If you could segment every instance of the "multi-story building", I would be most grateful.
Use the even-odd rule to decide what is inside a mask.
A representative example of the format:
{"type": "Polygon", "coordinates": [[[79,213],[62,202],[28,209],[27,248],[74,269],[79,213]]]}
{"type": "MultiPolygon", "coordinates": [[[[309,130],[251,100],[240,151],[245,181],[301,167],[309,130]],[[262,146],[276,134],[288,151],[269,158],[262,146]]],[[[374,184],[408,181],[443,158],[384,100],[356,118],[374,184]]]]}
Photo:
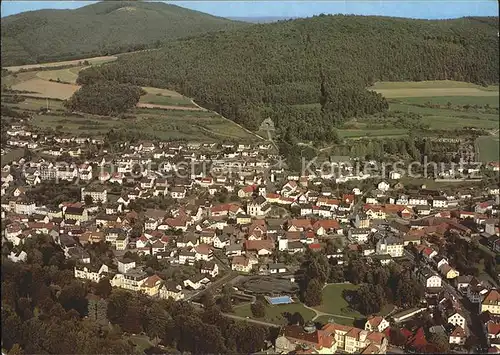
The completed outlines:
{"type": "Polygon", "coordinates": [[[417,278],[425,287],[430,288],[440,288],[442,285],[442,278],[432,272],[428,267],[424,267],[426,268],[418,269],[416,273],[417,274],[417,278]]]}
{"type": "Polygon", "coordinates": [[[102,186],[94,186],[92,187],[82,187],[81,190],[81,198],[82,202],[84,201],[86,196],[90,196],[94,202],[101,201],[102,203],[106,203],[107,201],[107,190],[102,186]]]}
{"type": "Polygon", "coordinates": [[[112,280],[111,284],[113,286],[122,288],[134,291],[140,291],[142,285],[148,277],[147,273],[139,269],[130,269],[127,273],[123,274],[116,274],[112,280]]]}
{"type": "Polygon", "coordinates": [[[491,289],[484,297],[481,303],[481,312],[484,312],[489,311],[491,314],[496,315],[500,315],[500,292],[496,289],[491,289]]]}
{"type": "Polygon", "coordinates": [[[182,286],[175,283],[175,282],[169,281],[171,282],[167,282],[160,286],[159,293],[159,297],[163,299],[166,299],[171,298],[175,301],[178,301],[184,299],[185,295],[182,291],[182,286]]]}
{"type": "Polygon", "coordinates": [[[385,236],[377,241],[376,246],[376,254],[388,254],[392,257],[399,257],[403,256],[404,250],[404,242],[400,239],[394,236],[385,236]]]}
{"type": "Polygon", "coordinates": [[[337,351],[343,351],[349,353],[376,354],[385,354],[386,352],[388,342],[384,334],[379,332],[373,331],[372,332],[349,326],[342,325],[334,323],[328,323],[321,329],[335,338],[337,351]]]}
{"type": "Polygon", "coordinates": [[[104,278],[109,271],[109,267],[103,263],[100,267],[95,265],[90,265],[74,266],[74,274],[75,278],[86,279],[97,283],[103,278],[104,278]]]}

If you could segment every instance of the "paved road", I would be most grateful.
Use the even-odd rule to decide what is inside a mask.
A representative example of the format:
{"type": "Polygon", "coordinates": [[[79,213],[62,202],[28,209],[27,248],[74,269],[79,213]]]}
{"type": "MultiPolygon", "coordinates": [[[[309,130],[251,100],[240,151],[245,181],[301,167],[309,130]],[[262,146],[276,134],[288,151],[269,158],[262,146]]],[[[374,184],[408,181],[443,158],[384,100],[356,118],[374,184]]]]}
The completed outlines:
{"type": "Polygon", "coordinates": [[[278,324],[264,322],[249,318],[243,317],[238,316],[226,313],[222,313],[223,316],[233,319],[242,321],[246,321],[248,322],[266,326],[271,327],[277,328],[281,328],[281,325],[276,325],[278,324]]]}

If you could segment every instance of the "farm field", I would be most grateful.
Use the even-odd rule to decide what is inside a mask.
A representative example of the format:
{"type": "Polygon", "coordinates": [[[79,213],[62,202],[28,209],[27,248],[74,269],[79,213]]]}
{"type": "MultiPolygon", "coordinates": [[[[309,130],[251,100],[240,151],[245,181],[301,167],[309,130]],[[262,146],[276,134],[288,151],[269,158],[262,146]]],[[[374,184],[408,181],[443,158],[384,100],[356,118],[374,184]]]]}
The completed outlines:
{"type": "Polygon", "coordinates": [[[498,95],[499,87],[497,86],[489,86],[485,87],[475,84],[464,82],[445,80],[438,80],[434,81],[408,82],[378,82],[367,89],[377,91],[387,98],[404,97],[433,96],[493,96],[498,95]]]}
{"type": "Polygon", "coordinates": [[[112,61],[116,60],[118,56],[102,56],[100,57],[96,57],[80,59],[67,61],[55,62],[36,64],[17,66],[12,66],[8,67],[4,67],[11,72],[17,72],[21,70],[28,70],[40,68],[55,67],[62,66],[75,65],[75,66],[79,65],[84,61],[88,61],[91,65],[101,64],[112,61]]]}
{"type": "Polygon", "coordinates": [[[158,94],[148,93],[140,97],[140,103],[171,106],[179,106],[197,108],[199,108],[193,104],[191,100],[185,97],[177,95],[173,96],[158,93],[158,94]]]}
{"type": "Polygon", "coordinates": [[[423,115],[423,122],[430,125],[430,129],[453,129],[467,126],[472,127],[486,129],[494,129],[498,127],[498,115],[483,113],[457,111],[449,109],[434,108],[428,107],[421,107],[408,104],[391,103],[389,109],[391,111],[412,112],[423,115]]]}
{"type": "Polygon", "coordinates": [[[27,91],[32,92],[28,95],[37,97],[61,99],[63,100],[68,99],[79,89],[79,86],[74,84],[67,84],[50,81],[39,78],[35,78],[20,82],[11,86],[13,90],[23,91],[27,91]]]}
{"type": "Polygon", "coordinates": [[[58,81],[75,84],[78,76],[78,72],[87,67],[79,66],[77,67],[61,69],[51,70],[40,71],[36,73],[36,76],[44,80],[51,80],[58,81]]]}
{"type": "Polygon", "coordinates": [[[246,304],[239,306],[233,307],[233,313],[238,316],[243,317],[247,317],[256,319],[270,323],[286,325],[288,320],[282,315],[287,312],[292,313],[298,312],[302,315],[305,321],[308,321],[313,319],[315,315],[313,311],[306,308],[300,303],[293,303],[295,304],[279,305],[266,305],[266,312],[265,317],[261,318],[257,318],[253,317],[250,307],[250,304],[246,304]]]}
{"type": "MultiPolygon", "coordinates": [[[[148,109],[135,108],[130,114],[130,118],[122,119],[89,115],[81,117],[74,115],[64,115],[63,101],[48,100],[49,107],[52,112],[44,115],[35,114],[30,124],[41,129],[56,128],[65,133],[76,133],[82,135],[103,136],[111,129],[123,129],[162,140],[190,140],[203,142],[222,141],[243,141],[247,142],[254,141],[255,137],[233,122],[208,111],[191,111],[148,109]]],[[[27,97],[24,102],[14,103],[6,103],[7,106],[21,110],[36,112],[42,107],[46,107],[47,103],[46,99],[27,97]]]]}
{"type": "Polygon", "coordinates": [[[345,283],[347,284],[332,284],[326,285],[323,291],[323,304],[313,308],[321,312],[330,314],[335,315],[340,315],[357,319],[363,318],[363,315],[356,311],[350,308],[348,302],[344,298],[342,294],[343,290],[355,290],[359,288],[359,286],[351,284],[345,283]]]}
{"type": "Polygon", "coordinates": [[[449,103],[453,105],[488,105],[493,108],[499,106],[499,99],[498,95],[491,95],[489,96],[435,96],[413,97],[408,97],[400,98],[393,101],[398,101],[405,104],[425,104],[429,101],[431,104],[446,105],[449,103]]]}
{"type": "Polygon", "coordinates": [[[479,157],[483,162],[500,161],[500,139],[498,135],[496,136],[489,136],[477,137],[476,144],[479,150],[479,157]]]}

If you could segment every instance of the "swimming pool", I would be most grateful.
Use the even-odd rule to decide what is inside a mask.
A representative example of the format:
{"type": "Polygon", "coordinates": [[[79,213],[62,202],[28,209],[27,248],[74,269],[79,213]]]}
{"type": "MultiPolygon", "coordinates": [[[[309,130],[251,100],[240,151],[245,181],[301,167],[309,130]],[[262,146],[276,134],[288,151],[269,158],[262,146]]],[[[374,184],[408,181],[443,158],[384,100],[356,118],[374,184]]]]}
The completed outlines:
{"type": "Polygon", "coordinates": [[[276,297],[266,297],[266,300],[272,305],[289,304],[294,303],[293,299],[289,296],[280,296],[276,297]]]}

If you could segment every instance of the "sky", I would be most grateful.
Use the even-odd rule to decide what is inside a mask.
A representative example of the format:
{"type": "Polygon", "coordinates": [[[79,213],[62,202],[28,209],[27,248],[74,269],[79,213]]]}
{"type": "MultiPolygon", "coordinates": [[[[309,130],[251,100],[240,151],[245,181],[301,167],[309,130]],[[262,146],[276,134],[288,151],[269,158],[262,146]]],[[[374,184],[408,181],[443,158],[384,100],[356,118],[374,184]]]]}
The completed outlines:
{"type": "MultiPolygon", "coordinates": [[[[354,0],[336,1],[282,1],[278,0],[272,1],[214,1],[207,0],[203,1],[163,1],[176,5],[222,17],[308,17],[322,13],[333,14],[381,15],[412,18],[433,19],[454,18],[466,16],[498,16],[498,2],[494,0],[428,0],[412,1],[390,0],[376,0],[358,1],[354,0]]],[[[1,1],[1,13],[2,17],[26,11],[45,9],[75,9],[97,1],[1,1]]]]}

